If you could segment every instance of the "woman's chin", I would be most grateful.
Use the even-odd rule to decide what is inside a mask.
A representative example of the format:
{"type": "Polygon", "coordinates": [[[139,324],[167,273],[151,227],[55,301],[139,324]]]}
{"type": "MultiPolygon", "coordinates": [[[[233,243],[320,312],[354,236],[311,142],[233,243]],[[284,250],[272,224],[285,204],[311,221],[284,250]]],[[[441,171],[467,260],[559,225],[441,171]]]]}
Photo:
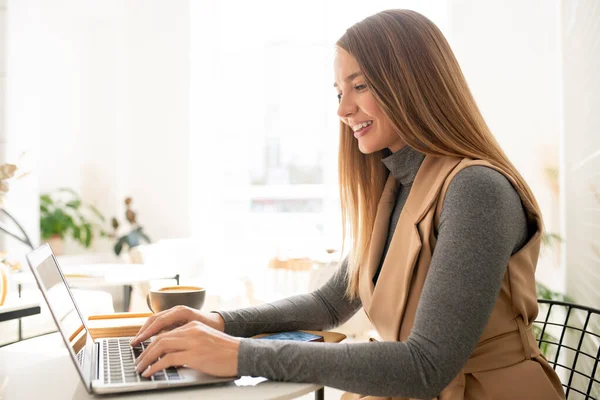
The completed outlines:
{"type": "Polygon", "coordinates": [[[372,154],[382,149],[380,148],[376,148],[372,146],[369,146],[365,143],[361,143],[361,141],[359,139],[358,145],[359,151],[364,154],[372,154]]]}

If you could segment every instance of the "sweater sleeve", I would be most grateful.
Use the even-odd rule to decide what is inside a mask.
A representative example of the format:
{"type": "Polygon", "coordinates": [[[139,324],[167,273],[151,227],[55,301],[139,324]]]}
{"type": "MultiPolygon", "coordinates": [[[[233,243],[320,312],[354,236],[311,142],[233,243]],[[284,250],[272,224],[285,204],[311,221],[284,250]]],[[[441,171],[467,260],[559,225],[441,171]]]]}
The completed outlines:
{"type": "Polygon", "coordinates": [[[291,297],[265,304],[233,311],[218,311],[225,321],[225,333],[235,336],[246,337],[261,333],[300,330],[325,330],[333,328],[345,322],[361,308],[360,298],[350,301],[345,295],[347,283],[346,275],[347,263],[347,257],[336,272],[322,287],[311,293],[291,297]]]}
{"type": "Polygon", "coordinates": [[[489,168],[475,166],[464,169],[453,180],[446,195],[440,219],[438,239],[418,306],[413,330],[406,342],[344,343],[334,344],[242,339],[238,360],[238,375],[262,376],[275,380],[316,383],[366,395],[424,398],[436,397],[457,374],[465,364],[482,334],[496,301],[509,257],[527,241],[527,225],[524,211],[517,192],[503,175],[489,168]]]}

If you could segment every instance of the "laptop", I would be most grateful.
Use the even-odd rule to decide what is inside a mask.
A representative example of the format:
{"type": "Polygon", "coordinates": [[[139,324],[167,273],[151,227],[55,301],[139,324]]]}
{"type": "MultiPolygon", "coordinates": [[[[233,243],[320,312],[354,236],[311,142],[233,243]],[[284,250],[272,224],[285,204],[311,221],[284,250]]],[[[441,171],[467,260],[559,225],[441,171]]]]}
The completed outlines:
{"type": "Polygon", "coordinates": [[[232,381],[237,378],[218,378],[184,367],[174,367],[161,371],[149,378],[144,378],[135,371],[134,361],[151,341],[147,341],[135,347],[129,345],[131,337],[107,338],[92,339],[86,321],[83,317],[56,259],[49,245],[45,244],[27,255],[27,260],[44,298],[67,348],[71,358],[87,391],[94,394],[104,394],[210,384],[232,381]]]}

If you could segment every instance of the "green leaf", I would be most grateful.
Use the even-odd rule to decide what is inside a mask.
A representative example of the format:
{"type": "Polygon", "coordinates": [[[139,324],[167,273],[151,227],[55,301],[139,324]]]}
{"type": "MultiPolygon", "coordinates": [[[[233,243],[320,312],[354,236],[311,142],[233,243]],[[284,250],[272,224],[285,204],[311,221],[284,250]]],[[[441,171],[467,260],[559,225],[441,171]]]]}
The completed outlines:
{"type": "Polygon", "coordinates": [[[115,244],[114,249],[114,251],[117,256],[119,255],[122,250],[122,249],[124,242],[123,238],[122,238],[115,244]]]}
{"type": "Polygon", "coordinates": [[[46,240],[50,238],[52,234],[51,223],[50,219],[43,219],[40,221],[40,225],[41,237],[46,240]]]}
{"type": "Polygon", "coordinates": [[[50,196],[51,195],[45,194],[41,195],[40,196],[40,202],[43,204],[48,205],[53,204],[53,202],[50,196]]]}
{"type": "Polygon", "coordinates": [[[66,227],[65,231],[66,230],[70,228],[72,228],[76,225],[73,219],[73,217],[63,212],[64,216],[63,222],[66,227]]]}
{"type": "Polygon", "coordinates": [[[75,200],[68,202],[66,205],[66,207],[72,208],[78,210],[81,205],[81,200],[75,200]]]}
{"type": "Polygon", "coordinates": [[[73,229],[73,238],[77,240],[79,242],[81,242],[81,229],[77,226],[76,225],[73,229]]]}
{"type": "Polygon", "coordinates": [[[92,232],[92,228],[90,224],[84,224],[84,227],[86,234],[85,242],[83,243],[86,248],[88,248],[90,247],[93,236],[92,232]]]}

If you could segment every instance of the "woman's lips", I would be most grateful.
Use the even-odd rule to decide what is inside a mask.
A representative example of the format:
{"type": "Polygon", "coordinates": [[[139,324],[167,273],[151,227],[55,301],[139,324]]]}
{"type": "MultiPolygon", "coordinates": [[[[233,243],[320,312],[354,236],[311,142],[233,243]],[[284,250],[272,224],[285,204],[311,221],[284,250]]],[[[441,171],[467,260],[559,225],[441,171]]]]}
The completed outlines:
{"type": "Polygon", "coordinates": [[[354,132],[354,135],[357,139],[365,135],[371,129],[372,125],[372,124],[360,129],[354,132]]]}

